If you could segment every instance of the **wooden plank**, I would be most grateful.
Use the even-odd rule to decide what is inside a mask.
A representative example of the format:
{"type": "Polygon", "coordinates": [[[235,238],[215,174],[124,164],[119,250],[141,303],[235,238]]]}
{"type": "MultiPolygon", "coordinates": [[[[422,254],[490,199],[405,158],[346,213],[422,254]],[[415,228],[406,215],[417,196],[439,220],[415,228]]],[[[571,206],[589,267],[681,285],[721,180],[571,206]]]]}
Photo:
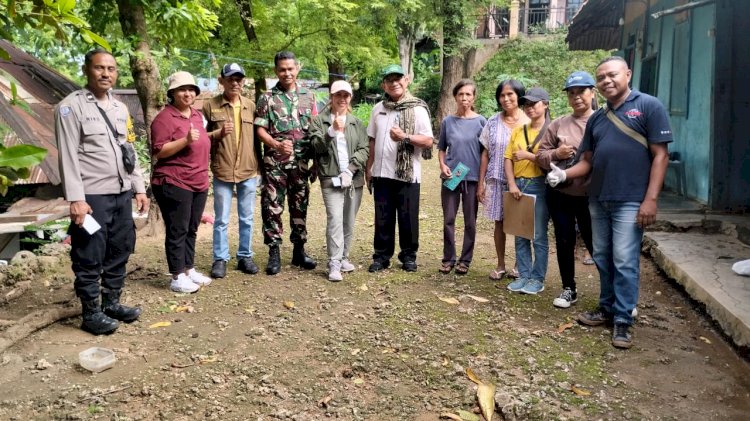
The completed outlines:
{"type": "Polygon", "coordinates": [[[38,217],[35,215],[29,215],[9,214],[0,214],[0,223],[8,223],[29,222],[36,222],[38,217]]]}

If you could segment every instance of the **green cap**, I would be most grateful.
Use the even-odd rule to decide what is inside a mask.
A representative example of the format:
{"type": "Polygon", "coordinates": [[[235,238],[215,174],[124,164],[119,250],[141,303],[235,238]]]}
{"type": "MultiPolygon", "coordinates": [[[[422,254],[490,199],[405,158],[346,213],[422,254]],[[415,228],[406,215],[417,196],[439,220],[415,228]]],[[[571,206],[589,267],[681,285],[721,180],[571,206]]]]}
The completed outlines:
{"type": "Polygon", "coordinates": [[[389,75],[394,74],[405,75],[405,73],[403,69],[400,65],[396,64],[391,64],[387,66],[381,71],[381,76],[383,79],[389,75]]]}

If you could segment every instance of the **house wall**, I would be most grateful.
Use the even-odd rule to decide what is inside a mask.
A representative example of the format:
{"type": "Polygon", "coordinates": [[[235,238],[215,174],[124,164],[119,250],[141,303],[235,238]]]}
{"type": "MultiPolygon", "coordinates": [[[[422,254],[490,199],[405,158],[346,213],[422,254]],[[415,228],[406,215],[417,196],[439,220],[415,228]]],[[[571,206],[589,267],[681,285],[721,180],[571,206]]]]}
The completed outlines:
{"type": "Polygon", "coordinates": [[[712,183],[711,208],[719,210],[737,211],[750,209],[750,85],[747,78],[750,73],[750,54],[747,43],[747,18],[750,14],[750,1],[717,0],[716,15],[718,24],[715,31],[716,40],[715,83],[713,105],[716,112],[713,128],[713,139],[711,177],[712,183]]]}
{"type": "MultiPolygon", "coordinates": [[[[669,145],[670,152],[678,152],[685,167],[685,179],[686,195],[703,203],[709,203],[711,172],[711,143],[713,80],[713,65],[715,50],[715,6],[711,4],[692,9],[686,21],[678,27],[676,21],[685,15],[667,15],[655,20],[650,15],[655,12],[671,8],[678,3],[674,0],[652,0],[648,7],[639,1],[626,9],[626,23],[623,29],[623,53],[634,56],[632,86],[639,89],[643,86],[648,75],[644,73],[643,59],[654,58],[655,85],[654,93],[669,110],[675,141],[669,145]],[[679,106],[676,89],[686,89],[686,107],[679,106]],[[679,40],[674,38],[677,30],[679,40]],[[686,38],[689,42],[679,43],[686,38]]],[[[665,181],[666,187],[677,188],[676,172],[669,170],[665,181]]]]}

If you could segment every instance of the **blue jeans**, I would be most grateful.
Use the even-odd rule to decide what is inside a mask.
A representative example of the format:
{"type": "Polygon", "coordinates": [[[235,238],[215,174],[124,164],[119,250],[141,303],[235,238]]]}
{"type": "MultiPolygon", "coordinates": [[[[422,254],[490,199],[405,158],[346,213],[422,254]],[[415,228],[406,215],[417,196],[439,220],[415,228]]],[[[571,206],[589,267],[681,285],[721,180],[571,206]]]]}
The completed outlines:
{"type": "Polygon", "coordinates": [[[531,241],[527,239],[515,236],[516,260],[520,277],[544,282],[548,265],[548,228],[549,214],[546,202],[546,187],[544,181],[544,177],[536,177],[534,178],[516,178],[516,184],[522,193],[536,195],[536,199],[534,213],[534,236],[533,243],[534,257],[532,260],[531,241]]]}
{"type": "Polygon", "coordinates": [[[252,237],[254,214],[254,209],[256,200],[257,176],[238,183],[225,182],[214,178],[213,182],[215,219],[213,233],[213,259],[228,261],[230,258],[227,231],[229,221],[233,192],[235,185],[237,190],[237,204],[239,220],[239,242],[237,258],[250,257],[254,255],[252,248],[252,237]]]}
{"type": "Polygon", "coordinates": [[[602,310],[612,315],[615,323],[632,325],[633,321],[631,314],[637,303],[639,291],[639,264],[643,230],[635,221],[640,206],[640,202],[600,201],[590,198],[589,207],[592,223],[593,247],[593,257],[600,275],[600,306],[602,310]]]}

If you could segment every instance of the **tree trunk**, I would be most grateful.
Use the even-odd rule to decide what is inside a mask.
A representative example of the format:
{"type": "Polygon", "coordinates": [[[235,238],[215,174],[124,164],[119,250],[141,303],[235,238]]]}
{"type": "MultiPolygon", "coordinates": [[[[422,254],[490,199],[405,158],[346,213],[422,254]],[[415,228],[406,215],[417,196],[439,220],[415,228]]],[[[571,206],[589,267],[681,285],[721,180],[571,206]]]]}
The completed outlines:
{"type": "MultiPolygon", "coordinates": [[[[151,123],[160,109],[162,87],[158,68],[151,55],[145,14],[142,4],[139,0],[117,0],[119,11],[119,19],[123,34],[126,39],[131,38],[137,40],[133,48],[130,59],[130,66],[135,85],[143,110],[146,127],[150,128],[151,123]]],[[[152,197],[148,221],[160,220],[158,203],[152,197]]],[[[160,234],[163,230],[163,224],[149,223],[146,235],[153,236],[160,234]]],[[[150,132],[147,128],[147,132],[150,140],[150,132]]]]}
{"type": "Polygon", "coordinates": [[[130,59],[130,67],[136,89],[143,109],[146,127],[149,127],[160,108],[161,102],[160,94],[162,90],[159,70],[151,55],[145,14],[141,2],[136,0],[117,0],[119,11],[119,19],[123,34],[125,38],[133,38],[137,40],[133,47],[134,51],[130,59]]]}
{"type": "Polygon", "coordinates": [[[345,80],[344,74],[345,70],[343,64],[339,60],[332,58],[328,58],[327,61],[328,72],[329,72],[328,78],[329,86],[336,80],[345,80]]]}
{"type": "Polygon", "coordinates": [[[438,125],[446,116],[455,111],[455,102],[452,95],[452,89],[459,80],[466,76],[465,71],[464,60],[468,49],[462,46],[464,40],[471,37],[470,31],[463,23],[465,19],[460,19],[465,13],[463,2],[459,0],[448,0],[443,3],[444,22],[443,26],[442,65],[442,76],[439,103],[436,117],[438,125]]]}
{"type": "Polygon", "coordinates": [[[410,24],[406,22],[398,22],[399,30],[397,36],[399,51],[400,64],[411,80],[413,80],[414,75],[413,60],[415,48],[417,28],[415,24],[410,24]]]}
{"type": "Polygon", "coordinates": [[[252,4],[251,0],[235,0],[236,5],[237,5],[241,21],[243,25],[247,39],[252,44],[258,41],[255,31],[253,23],[252,4]]]}
{"type": "Polygon", "coordinates": [[[438,125],[447,116],[456,110],[455,102],[452,94],[452,90],[456,83],[464,77],[464,71],[463,56],[456,55],[450,56],[444,54],[443,59],[443,70],[441,83],[440,94],[436,116],[436,124],[438,125]]]}
{"type": "MultiPolygon", "coordinates": [[[[252,0],[235,0],[246,37],[249,43],[256,51],[260,51],[260,43],[255,30],[253,22],[252,4],[252,0]]],[[[267,87],[265,78],[266,74],[266,69],[261,66],[252,66],[248,71],[248,76],[252,76],[254,80],[254,92],[253,99],[256,103],[261,94],[267,91],[267,87]]]]}

